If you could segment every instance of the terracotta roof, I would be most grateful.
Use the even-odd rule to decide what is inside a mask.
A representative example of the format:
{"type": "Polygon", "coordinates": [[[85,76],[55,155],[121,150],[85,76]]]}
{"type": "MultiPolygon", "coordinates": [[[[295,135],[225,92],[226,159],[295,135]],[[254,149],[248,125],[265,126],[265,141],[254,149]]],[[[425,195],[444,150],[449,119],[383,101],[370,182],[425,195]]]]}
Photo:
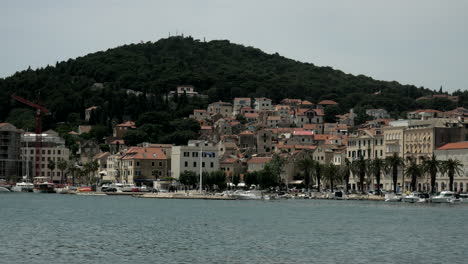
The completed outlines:
{"type": "Polygon", "coordinates": [[[259,114],[257,113],[246,113],[244,114],[245,118],[258,118],[259,116],[259,114]]]}
{"type": "Polygon", "coordinates": [[[114,145],[115,143],[115,146],[118,142],[120,145],[124,145],[125,144],[124,140],[115,140],[110,143],[110,144],[114,145]]]}
{"type": "Polygon", "coordinates": [[[463,142],[449,143],[437,149],[437,150],[441,150],[458,149],[468,149],[468,141],[465,141],[463,142]]]}
{"type": "Polygon", "coordinates": [[[238,125],[241,123],[238,121],[233,121],[229,123],[231,124],[229,125],[234,126],[238,125]]]}
{"type": "Polygon", "coordinates": [[[319,126],[319,124],[305,124],[304,123],[303,128],[307,130],[308,129],[317,129],[319,126]]]}
{"type": "Polygon", "coordinates": [[[324,110],[322,109],[313,109],[318,116],[324,116],[324,110]]]}
{"type": "Polygon", "coordinates": [[[266,119],[269,120],[279,120],[282,119],[278,116],[270,116],[266,119]]]}
{"type": "Polygon", "coordinates": [[[338,103],[332,100],[323,100],[321,101],[317,104],[324,105],[337,105],[338,103]]]}
{"type": "Polygon", "coordinates": [[[437,110],[431,109],[418,109],[420,110],[416,110],[409,113],[419,113],[423,112],[432,113],[438,113],[442,112],[437,110]]]}
{"type": "Polygon", "coordinates": [[[124,155],[123,160],[132,160],[136,159],[151,160],[166,160],[167,158],[165,154],[163,152],[161,148],[147,147],[131,147],[124,155]]]}
{"type": "Polygon", "coordinates": [[[136,128],[135,123],[132,121],[126,121],[126,122],[116,125],[118,127],[127,127],[136,128]]]}
{"type": "Polygon", "coordinates": [[[86,109],[84,110],[88,111],[92,110],[97,109],[97,106],[92,106],[86,109]]]}
{"type": "Polygon", "coordinates": [[[309,101],[305,100],[301,102],[301,105],[312,105],[314,104],[309,101]]]}
{"type": "Polygon", "coordinates": [[[254,133],[252,131],[246,130],[242,132],[241,131],[240,135],[253,135],[254,133]]]}
{"type": "Polygon", "coordinates": [[[246,100],[250,101],[252,99],[248,97],[236,97],[235,96],[234,101],[246,100]]]}
{"type": "Polygon", "coordinates": [[[280,103],[285,104],[300,104],[301,102],[301,100],[299,99],[291,99],[287,98],[280,101],[282,102],[280,103]]]}
{"type": "Polygon", "coordinates": [[[246,163],[251,164],[260,164],[269,162],[272,158],[273,157],[253,157],[246,163]]]}
{"type": "Polygon", "coordinates": [[[100,153],[95,156],[95,159],[100,159],[104,157],[109,154],[111,153],[107,152],[102,152],[104,153],[100,153]]]}
{"type": "Polygon", "coordinates": [[[280,105],[276,105],[275,108],[277,110],[281,110],[285,109],[286,110],[290,109],[290,106],[288,105],[284,105],[278,104],[280,105]]]}
{"type": "Polygon", "coordinates": [[[314,133],[311,131],[294,131],[293,134],[295,136],[314,136],[314,133]]]}
{"type": "Polygon", "coordinates": [[[313,145],[295,145],[295,148],[298,149],[308,149],[313,150],[317,148],[317,146],[313,145]]]}
{"type": "Polygon", "coordinates": [[[331,135],[325,134],[315,134],[314,136],[314,140],[327,140],[330,136],[331,135]]]}
{"type": "Polygon", "coordinates": [[[201,130],[212,130],[212,126],[201,126],[201,130]]]}
{"type": "Polygon", "coordinates": [[[227,158],[223,160],[222,159],[221,163],[227,163],[231,164],[236,162],[239,160],[236,158],[227,158]]]}
{"type": "Polygon", "coordinates": [[[206,110],[202,109],[194,109],[194,112],[208,112],[206,110]]]}

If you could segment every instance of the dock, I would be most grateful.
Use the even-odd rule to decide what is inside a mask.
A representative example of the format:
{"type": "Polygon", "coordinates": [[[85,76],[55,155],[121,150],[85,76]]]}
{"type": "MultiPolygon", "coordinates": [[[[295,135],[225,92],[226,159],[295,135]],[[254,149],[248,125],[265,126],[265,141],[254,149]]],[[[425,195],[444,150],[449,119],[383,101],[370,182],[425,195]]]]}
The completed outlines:
{"type": "Polygon", "coordinates": [[[141,198],[145,198],[166,199],[192,199],[211,200],[237,200],[234,198],[225,196],[215,195],[198,194],[174,193],[146,193],[146,194],[135,196],[134,197],[141,198]]]}

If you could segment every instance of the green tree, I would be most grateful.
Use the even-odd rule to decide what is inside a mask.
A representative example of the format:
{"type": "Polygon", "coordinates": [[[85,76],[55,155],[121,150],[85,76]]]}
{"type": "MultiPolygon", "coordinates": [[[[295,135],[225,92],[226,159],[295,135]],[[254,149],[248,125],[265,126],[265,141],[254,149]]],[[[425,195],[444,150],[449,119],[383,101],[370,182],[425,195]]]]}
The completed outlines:
{"type": "Polygon", "coordinates": [[[189,186],[191,187],[197,184],[199,176],[194,172],[192,171],[184,171],[184,172],[180,174],[179,181],[185,186],[189,186]]]}
{"type": "Polygon", "coordinates": [[[124,140],[126,145],[129,146],[135,146],[140,143],[148,141],[148,135],[144,132],[138,129],[134,129],[136,130],[130,130],[125,133],[123,137],[124,140]]]}
{"type": "Polygon", "coordinates": [[[411,179],[411,186],[410,184],[411,191],[416,191],[417,179],[421,177],[423,172],[422,168],[423,167],[418,164],[417,165],[416,159],[415,159],[411,157],[408,158],[408,163],[406,164],[405,171],[405,176],[411,179]]]}
{"type": "Polygon", "coordinates": [[[324,121],[327,123],[336,123],[336,115],[340,115],[342,112],[341,108],[337,105],[329,105],[324,108],[324,112],[325,116],[324,117],[324,121]]]}
{"type": "Polygon", "coordinates": [[[283,183],[282,174],[284,166],[286,163],[286,159],[282,157],[278,154],[274,154],[272,157],[272,158],[268,164],[269,164],[269,167],[267,168],[271,169],[271,172],[273,176],[277,179],[276,181],[280,184],[282,184],[283,183]]]}
{"type": "Polygon", "coordinates": [[[387,157],[386,159],[387,169],[388,167],[391,171],[392,172],[393,188],[394,193],[396,193],[397,189],[398,176],[398,172],[399,168],[404,168],[404,160],[400,157],[399,157],[397,153],[394,153],[391,157],[387,157]]]}
{"type": "Polygon", "coordinates": [[[325,165],[324,170],[324,177],[330,188],[331,192],[334,192],[334,188],[336,183],[340,183],[342,179],[341,176],[341,174],[339,172],[339,167],[334,164],[330,163],[330,164],[325,165]]]}
{"type": "Polygon", "coordinates": [[[441,161],[437,160],[436,156],[434,155],[433,155],[428,158],[424,158],[423,161],[423,172],[427,173],[430,175],[431,181],[431,192],[432,194],[436,193],[436,186],[435,188],[437,173],[443,170],[443,165],[441,161]]]}
{"type": "Polygon", "coordinates": [[[320,192],[321,192],[321,181],[323,177],[323,175],[324,165],[321,164],[317,161],[315,161],[314,164],[314,168],[313,175],[314,173],[315,182],[317,186],[317,191],[320,192]]]}
{"type": "Polygon", "coordinates": [[[56,167],[56,163],[52,160],[48,160],[47,168],[49,169],[50,177],[51,181],[53,181],[54,172],[52,171],[54,171],[56,167]]]}
{"type": "Polygon", "coordinates": [[[375,158],[375,159],[371,161],[369,165],[370,165],[371,175],[373,175],[376,181],[377,189],[377,194],[380,194],[381,192],[380,187],[381,179],[381,175],[384,174],[387,169],[385,160],[379,158],[375,158]]]}
{"type": "Polygon", "coordinates": [[[459,160],[450,158],[447,160],[442,162],[442,171],[443,173],[447,173],[449,178],[449,190],[452,191],[455,189],[453,187],[454,183],[454,176],[457,175],[463,174],[463,165],[459,160]]]}
{"type": "Polygon", "coordinates": [[[343,164],[341,169],[342,171],[342,177],[344,181],[345,185],[345,192],[348,193],[349,191],[349,185],[350,177],[352,170],[352,165],[348,158],[345,158],[344,164],[343,164]]]}
{"type": "Polygon", "coordinates": [[[99,165],[97,161],[92,161],[85,164],[84,165],[84,170],[87,176],[86,182],[88,183],[86,184],[92,184],[92,182],[95,182],[96,178],[97,178],[95,174],[98,170],[99,169],[99,165]]]}
{"type": "Polygon", "coordinates": [[[64,172],[68,167],[68,162],[66,160],[62,159],[60,159],[57,163],[57,168],[61,171],[61,175],[60,182],[62,185],[64,181],[64,172]]]}
{"type": "Polygon", "coordinates": [[[315,163],[311,155],[310,154],[306,154],[300,159],[296,161],[296,166],[303,172],[304,178],[305,187],[310,188],[313,180],[313,174],[315,163]]]}
{"type": "Polygon", "coordinates": [[[366,160],[364,160],[363,156],[359,156],[359,158],[353,161],[351,165],[353,173],[353,176],[357,176],[356,175],[359,177],[359,186],[361,193],[364,193],[364,182],[367,170],[367,164],[366,160]]]}

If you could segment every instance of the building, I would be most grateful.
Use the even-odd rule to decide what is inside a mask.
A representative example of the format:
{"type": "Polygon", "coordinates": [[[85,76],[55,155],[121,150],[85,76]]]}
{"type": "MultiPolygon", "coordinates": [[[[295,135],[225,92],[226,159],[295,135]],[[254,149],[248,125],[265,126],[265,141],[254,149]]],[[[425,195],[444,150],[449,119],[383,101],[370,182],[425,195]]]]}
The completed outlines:
{"type": "Polygon", "coordinates": [[[21,131],[11,124],[7,123],[0,123],[0,179],[11,181],[15,181],[22,176],[24,168],[23,169],[20,155],[21,151],[20,147],[21,131]]]}
{"type": "Polygon", "coordinates": [[[166,156],[160,148],[150,147],[131,147],[122,155],[121,162],[121,181],[127,183],[135,183],[139,185],[152,185],[153,181],[171,176],[168,169],[168,160],[166,156]]]}
{"type": "Polygon", "coordinates": [[[86,109],[85,110],[85,121],[90,121],[93,110],[94,112],[98,107],[96,106],[92,106],[86,109]]]}
{"type": "Polygon", "coordinates": [[[42,146],[40,155],[36,155],[36,150],[35,146],[36,138],[36,134],[30,133],[26,133],[21,136],[21,151],[23,160],[29,160],[34,164],[32,170],[34,177],[46,177],[58,184],[62,176],[61,172],[58,168],[57,163],[62,160],[69,161],[70,150],[65,145],[65,140],[58,135],[58,133],[52,130],[49,130],[42,133],[41,136],[42,146]],[[49,169],[49,165],[52,161],[56,167],[52,170],[49,169]],[[34,161],[35,159],[39,161],[36,164],[34,161]]]}
{"type": "Polygon", "coordinates": [[[272,110],[273,108],[272,104],[272,100],[264,97],[260,97],[262,98],[255,98],[254,107],[255,110],[259,111],[268,110],[272,110]]]}
{"type": "Polygon", "coordinates": [[[241,113],[240,111],[242,107],[250,108],[251,106],[251,98],[246,97],[248,98],[243,97],[241,98],[235,97],[233,103],[234,101],[233,110],[233,116],[235,116],[241,113]]]}
{"type": "Polygon", "coordinates": [[[366,112],[367,115],[372,117],[376,119],[383,118],[389,118],[389,116],[388,112],[384,109],[367,109],[366,112]]]}
{"type": "Polygon", "coordinates": [[[347,144],[347,158],[351,161],[355,160],[362,156],[365,159],[385,158],[384,151],[384,137],[381,129],[367,129],[363,130],[360,130],[355,134],[349,136],[347,144]]]}
{"type": "Polygon", "coordinates": [[[408,119],[425,120],[442,117],[443,113],[441,111],[430,109],[421,109],[423,110],[418,110],[410,112],[407,113],[407,117],[408,119]]]}
{"type": "Polygon", "coordinates": [[[132,121],[126,121],[126,122],[116,125],[113,129],[113,138],[116,139],[123,139],[123,137],[127,131],[131,130],[136,128],[135,123],[132,121]]]}
{"type": "MultiPolygon", "coordinates": [[[[467,192],[468,188],[468,141],[463,141],[461,142],[449,143],[442,146],[434,151],[434,155],[436,156],[438,160],[445,161],[451,159],[458,160],[463,166],[461,174],[454,175],[454,186],[453,190],[456,192],[467,192]]],[[[436,187],[437,191],[449,190],[449,179],[447,173],[443,174],[439,172],[436,179],[436,187]]],[[[418,190],[423,190],[425,187],[428,191],[430,188],[426,185],[424,187],[424,183],[418,183],[418,190]]]]}
{"type": "Polygon", "coordinates": [[[247,172],[252,172],[259,171],[264,169],[265,165],[271,161],[272,157],[253,157],[247,161],[247,172]]]}
{"type": "Polygon", "coordinates": [[[295,113],[294,118],[294,122],[296,126],[301,128],[306,124],[321,124],[323,123],[323,119],[324,113],[323,109],[317,109],[299,108],[295,113]]]}
{"type": "Polygon", "coordinates": [[[205,172],[213,172],[219,170],[219,157],[218,148],[212,144],[205,141],[200,141],[194,140],[189,142],[187,146],[175,146],[172,148],[171,165],[172,173],[171,171],[171,176],[176,179],[179,179],[180,174],[186,171],[191,171],[196,173],[205,172]]]}
{"type": "Polygon", "coordinates": [[[180,85],[176,87],[176,91],[172,91],[169,93],[169,97],[173,97],[176,93],[179,97],[180,96],[185,94],[188,98],[189,97],[199,96],[198,92],[196,92],[194,86],[190,85],[180,85]]]}
{"type": "Polygon", "coordinates": [[[210,113],[213,113],[222,115],[224,117],[230,117],[232,116],[233,108],[232,104],[230,103],[220,101],[218,102],[212,103],[208,105],[207,111],[210,113]]]}

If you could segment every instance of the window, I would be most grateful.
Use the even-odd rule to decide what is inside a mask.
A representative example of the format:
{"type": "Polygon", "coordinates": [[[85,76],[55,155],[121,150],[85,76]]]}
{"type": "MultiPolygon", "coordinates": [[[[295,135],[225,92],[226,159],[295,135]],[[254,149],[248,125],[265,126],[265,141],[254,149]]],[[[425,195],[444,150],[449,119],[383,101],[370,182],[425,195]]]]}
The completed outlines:
{"type": "Polygon", "coordinates": [[[61,155],[61,150],[57,150],[57,154],[60,155],[61,155]]]}
{"type": "Polygon", "coordinates": [[[162,167],[163,166],[162,162],[159,162],[159,167],[162,167]]]}
{"type": "Polygon", "coordinates": [[[156,166],[155,165],[155,162],[152,162],[152,167],[156,166]]]}
{"type": "Polygon", "coordinates": [[[198,157],[198,152],[192,152],[192,157],[198,157]]]}
{"type": "Polygon", "coordinates": [[[202,162],[202,166],[204,169],[205,166],[205,162],[202,162]]]}
{"type": "Polygon", "coordinates": [[[213,168],[214,167],[214,163],[212,162],[210,162],[210,167],[213,168]]]}
{"type": "Polygon", "coordinates": [[[47,153],[49,156],[51,154],[51,150],[48,150],[47,153]]]}
{"type": "Polygon", "coordinates": [[[188,162],[186,160],[184,163],[185,168],[186,167],[188,167],[188,162]]]}
{"type": "Polygon", "coordinates": [[[190,155],[190,153],[188,152],[184,152],[184,157],[189,157],[190,155]]]}
{"type": "Polygon", "coordinates": [[[197,167],[197,162],[193,162],[193,167],[197,167]]]}
{"type": "Polygon", "coordinates": [[[140,162],[137,161],[136,164],[136,166],[140,166],[140,162]]]}

